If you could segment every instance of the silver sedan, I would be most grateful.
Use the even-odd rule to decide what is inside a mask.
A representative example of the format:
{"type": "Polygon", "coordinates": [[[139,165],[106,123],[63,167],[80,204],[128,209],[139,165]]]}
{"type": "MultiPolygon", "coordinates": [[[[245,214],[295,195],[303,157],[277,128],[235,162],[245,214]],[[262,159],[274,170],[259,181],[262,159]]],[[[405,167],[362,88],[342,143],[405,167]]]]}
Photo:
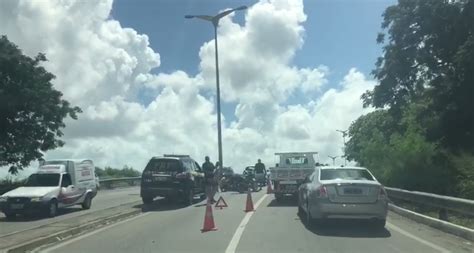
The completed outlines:
{"type": "Polygon", "coordinates": [[[388,207],[388,200],[386,192],[383,187],[366,168],[356,167],[317,167],[314,173],[307,177],[302,185],[298,188],[298,209],[299,213],[305,213],[309,224],[318,223],[328,218],[357,219],[370,219],[376,227],[381,228],[385,226],[388,207]]]}

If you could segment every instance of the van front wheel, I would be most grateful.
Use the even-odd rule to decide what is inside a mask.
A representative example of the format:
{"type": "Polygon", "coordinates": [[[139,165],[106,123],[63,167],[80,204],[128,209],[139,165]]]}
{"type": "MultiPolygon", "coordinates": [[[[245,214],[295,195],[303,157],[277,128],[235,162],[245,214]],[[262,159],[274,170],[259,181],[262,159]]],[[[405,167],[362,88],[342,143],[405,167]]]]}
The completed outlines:
{"type": "Polygon", "coordinates": [[[86,210],[90,209],[91,208],[92,200],[91,194],[87,194],[85,198],[83,203],[82,204],[82,208],[86,210]]]}
{"type": "Polygon", "coordinates": [[[56,200],[54,199],[52,200],[51,200],[48,206],[47,212],[47,216],[50,217],[55,217],[57,214],[58,205],[56,200]]]}

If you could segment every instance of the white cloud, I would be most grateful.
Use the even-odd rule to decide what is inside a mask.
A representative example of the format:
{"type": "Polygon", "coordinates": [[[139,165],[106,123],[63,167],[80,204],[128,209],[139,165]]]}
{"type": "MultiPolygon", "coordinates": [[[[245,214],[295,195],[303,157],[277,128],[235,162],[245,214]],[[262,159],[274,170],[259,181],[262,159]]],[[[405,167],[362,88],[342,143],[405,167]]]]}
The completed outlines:
{"type": "MultiPolygon", "coordinates": [[[[68,120],[65,134],[66,146],[48,153],[46,158],[69,157],[90,157],[100,166],[114,166],[131,165],[141,170],[151,156],[167,153],[187,153],[201,161],[204,155],[210,155],[215,162],[217,157],[216,120],[213,97],[215,86],[214,45],[212,40],[204,43],[200,50],[200,73],[195,76],[182,72],[152,74],[150,70],[160,65],[159,55],[149,47],[148,37],[130,28],[123,28],[119,22],[109,17],[113,1],[16,1],[0,1],[0,32],[5,34],[29,55],[45,52],[50,61],[44,66],[58,77],[53,84],[74,104],[80,105],[85,110],[78,121],[68,120]],[[145,89],[155,96],[148,106],[138,100],[135,94],[140,89],[145,89]]],[[[327,66],[299,68],[292,64],[293,57],[303,45],[305,16],[302,1],[292,0],[260,1],[247,10],[244,26],[234,23],[231,15],[221,20],[219,31],[220,68],[223,101],[237,102],[234,122],[224,121],[223,139],[225,165],[232,165],[239,170],[261,158],[271,165],[274,160],[273,153],[277,151],[320,151],[322,160],[329,155],[340,155],[341,137],[334,129],[347,128],[351,122],[368,110],[361,107],[360,95],[375,84],[355,69],[351,69],[337,89],[328,87],[327,75],[331,72],[327,66]],[[314,95],[305,97],[305,104],[287,100],[297,92],[314,95]]]]}

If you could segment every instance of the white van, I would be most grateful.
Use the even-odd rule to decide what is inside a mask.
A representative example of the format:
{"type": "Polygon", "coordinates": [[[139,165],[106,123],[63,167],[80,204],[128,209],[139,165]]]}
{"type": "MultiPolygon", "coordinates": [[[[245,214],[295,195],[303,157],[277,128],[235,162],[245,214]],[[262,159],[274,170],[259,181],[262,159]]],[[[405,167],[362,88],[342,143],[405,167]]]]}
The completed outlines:
{"type": "Polygon", "coordinates": [[[93,199],[97,193],[95,174],[95,168],[91,160],[81,160],[63,159],[61,160],[52,160],[43,162],[36,173],[30,175],[25,186],[10,191],[0,196],[0,208],[7,218],[12,218],[19,214],[29,213],[34,211],[41,210],[50,217],[56,216],[58,208],[81,204],[83,209],[89,209],[93,199]]]}

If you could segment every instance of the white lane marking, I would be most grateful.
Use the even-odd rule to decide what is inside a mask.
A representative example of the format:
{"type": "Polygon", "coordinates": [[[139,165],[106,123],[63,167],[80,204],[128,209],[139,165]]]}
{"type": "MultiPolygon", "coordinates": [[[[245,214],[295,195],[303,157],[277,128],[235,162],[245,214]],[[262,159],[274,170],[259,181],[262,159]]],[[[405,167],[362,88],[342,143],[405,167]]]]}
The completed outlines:
{"type": "MultiPolygon", "coordinates": [[[[225,252],[226,253],[235,253],[237,247],[244,230],[246,226],[254,212],[248,212],[244,217],[239,225],[232,238],[225,252]]],[[[258,207],[268,195],[269,194],[265,194],[257,201],[254,207],[255,211],[258,207]]]]}
{"type": "Polygon", "coordinates": [[[43,251],[41,248],[38,250],[32,251],[35,252],[39,252],[48,253],[56,250],[65,246],[83,239],[103,231],[114,227],[119,225],[136,219],[141,218],[151,213],[147,212],[129,219],[123,220],[121,221],[108,226],[107,225],[99,229],[71,239],[66,239],[65,241],[55,245],[47,248],[43,251]]]}
{"type": "Polygon", "coordinates": [[[446,249],[436,245],[432,243],[422,239],[404,230],[397,226],[387,222],[387,226],[401,234],[405,235],[405,236],[417,241],[438,251],[444,253],[450,253],[450,251],[446,249]]]}

